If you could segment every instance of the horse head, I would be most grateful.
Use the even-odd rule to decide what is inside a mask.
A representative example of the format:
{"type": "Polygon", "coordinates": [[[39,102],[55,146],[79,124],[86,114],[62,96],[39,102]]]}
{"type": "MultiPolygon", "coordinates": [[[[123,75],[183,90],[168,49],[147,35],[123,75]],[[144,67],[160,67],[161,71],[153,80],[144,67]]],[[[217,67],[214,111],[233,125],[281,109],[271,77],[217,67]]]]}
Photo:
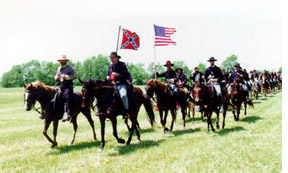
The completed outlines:
{"type": "Polygon", "coordinates": [[[145,80],[146,84],[145,91],[146,89],[146,94],[151,98],[152,98],[158,87],[159,87],[157,83],[158,83],[156,79],[151,79],[149,80],[145,80]]]}

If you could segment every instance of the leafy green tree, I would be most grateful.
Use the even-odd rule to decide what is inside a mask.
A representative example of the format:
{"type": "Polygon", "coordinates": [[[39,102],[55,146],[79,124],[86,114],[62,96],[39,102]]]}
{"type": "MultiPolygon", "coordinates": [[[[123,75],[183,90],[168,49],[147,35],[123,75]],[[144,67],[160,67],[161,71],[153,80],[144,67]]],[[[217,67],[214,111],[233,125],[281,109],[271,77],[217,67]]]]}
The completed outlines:
{"type": "Polygon", "coordinates": [[[130,72],[131,72],[133,79],[134,84],[138,85],[142,85],[145,84],[144,80],[148,78],[149,74],[145,71],[144,64],[138,64],[140,63],[135,64],[131,63],[127,63],[127,67],[130,72]]]}
{"type": "Polygon", "coordinates": [[[200,62],[198,65],[199,72],[204,73],[206,69],[206,65],[205,64],[200,62]]]}
{"type": "Polygon", "coordinates": [[[282,74],[282,67],[280,67],[278,71],[280,71],[282,74]]]}
{"type": "MultiPolygon", "coordinates": [[[[153,62],[149,64],[147,70],[148,75],[148,79],[154,79],[155,77],[155,73],[154,69],[155,63],[153,62]]],[[[156,68],[157,72],[161,73],[165,71],[166,70],[162,64],[158,63],[156,63],[156,68]]],[[[164,79],[163,78],[159,78],[159,81],[160,79],[163,83],[164,81],[164,79]]]]}
{"type": "Polygon", "coordinates": [[[174,67],[175,71],[177,68],[182,68],[183,69],[183,73],[187,75],[190,75],[192,71],[190,70],[188,66],[183,62],[185,61],[175,61],[173,62],[175,69],[174,67]]]}
{"type": "Polygon", "coordinates": [[[234,65],[238,64],[237,59],[238,61],[238,57],[237,56],[233,54],[233,55],[230,56],[226,58],[227,59],[223,61],[221,65],[221,69],[223,69],[227,72],[229,72],[234,69],[234,65]]]}
{"type": "Polygon", "coordinates": [[[1,85],[6,88],[9,87],[19,87],[23,84],[24,80],[23,79],[23,75],[21,65],[15,65],[15,67],[14,65],[10,71],[3,74],[2,78],[1,85]]]}

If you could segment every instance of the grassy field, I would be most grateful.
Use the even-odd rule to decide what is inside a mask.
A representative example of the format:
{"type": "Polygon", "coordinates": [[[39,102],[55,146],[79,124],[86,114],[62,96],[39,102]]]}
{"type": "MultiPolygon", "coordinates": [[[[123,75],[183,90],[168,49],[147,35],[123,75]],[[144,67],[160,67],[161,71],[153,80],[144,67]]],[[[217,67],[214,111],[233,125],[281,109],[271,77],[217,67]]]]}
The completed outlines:
{"type": "MultiPolygon", "coordinates": [[[[28,112],[23,109],[23,88],[4,89],[0,87],[0,172],[20,172],[24,171],[59,172],[85,172],[89,171],[98,172],[212,172],[280,172],[282,165],[282,141],[282,92],[273,93],[254,102],[255,108],[249,108],[246,118],[241,112],[240,122],[234,122],[231,111],[228,113],[225,130],[219,129],[215,133],[205,134],[206,124],[201,121],[197,112],[196,121],[192,124],[191,119],[187,120],[186,129],[183,128],[179,113],[174,128],[174,132],[163,134],[159,121],[158,111],[156,115],[157,124],[153,129],[149,125],[145,111],[141,108],[140,116],[141,135],[142,141],[138,142],[135,135],[130,146],[118,144],[112,134],[111,122],[107,122],[106,129],[106,145],[104,151],[98,152],[100,136],[100,125],[97,117],[93,117],[96,125],[97,141],[92,141],[92,131],[84,116],[80,115],[78,121],[79,127],[75,143],[71,145],[69,144],[72,138],[72,124],[61,122],[58,133],[58,148],[50,149],[50,144],[42,134],[43,121],[38,119],[35,111],[28,112]]],[[[119,136],[128,139],[128,132],[120,116],[118,122],[119,136]]],[[[52,135],[52,125],[49,130],[49,135],[52,135]]],[[[78,86],[76,90],[81,90],[78,86]]],[[[169,126],[171,117],[169,116],[169,126]]]]}

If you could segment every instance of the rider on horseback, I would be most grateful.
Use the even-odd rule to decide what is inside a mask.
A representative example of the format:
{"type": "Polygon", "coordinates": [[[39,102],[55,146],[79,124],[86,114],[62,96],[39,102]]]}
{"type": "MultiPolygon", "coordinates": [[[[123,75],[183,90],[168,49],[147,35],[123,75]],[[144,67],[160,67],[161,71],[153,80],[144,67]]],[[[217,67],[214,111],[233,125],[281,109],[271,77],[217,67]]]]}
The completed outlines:
{"type": "Polygon", "coordinates": [[[130,82],[132,82],[132,80],[131,73],[129,72],[125,63],[120,61],[119,59],[121,59],[121,56],[117,56],[119,55],[115,52],[112,52],[109,57],[112,63],[109,67],[108,74],[106,78],[108,80],[115,82],[115,83],[118,87],[119,93],[124,107],[123,112],[123,118],[128,118],[128,104],[127,87],[130,82]]]}
{"type": "Polygon", "coordinates": [[[75,71],[72,66],[71,66],[66,63],[70,60],[69,59],[68,60],[64,54],[61,58],[56,61],[59,61],[61,65],[57,70],[55,78],[54,78],[57,83],[58,81],[58,85],[61,90],[61,91],[63,94],[64,101],[66,106],[64,107],[66,108],[62,119],[64,121],[69,121],[71,118],[71,104],[73,93],[73,79],[74,81],[77,77],[77,75],[75,71]]]}
{"type": "MultiPolygon", "coordinates": [[[[241,86],[244,91],[247,92],[248,92],[248,89],[244,81],[245,77],[245,75],[243,71],[242,72],[240,64],[237,64],[233,67],[235,67],[235,71],[231,74],[229,82],[229,84],[234,82],[235,81],[240,82],[238,83],[242,84],[241,86]]],[[[228,88],[227,91],[228,89],[228,93],[230,96],[231,92],[231,86],[230,84],[228,88]]]]}
{"type": "Polygon", "coordinates": [[[207,61],[210,62],[210,65],[206,70],[204,74],[205,78],[207,84],[209,84],[213,86],[216,92],[218,100],[218,107],[219,105],[221,112],[222,110],[222,94],[220,84],[223,79],[223,75],[220,68],[215,65],[215,61],[217,61],[218,60],[213,57],[212,57],[207,61]]]}
{"type": "Polygon", "coordinates": [[[156,76],[159,77],[165,77],[165,83],[170,87],[172,91],[174,96],[179,96],[179,95],[176,85],[175,85],[177,81],[177,77],[176,73],[172,68],[173,65],[174,67],[174,64],[170,62],[172,61],[167,61],[165,65],[163,65],[167,67],[167,71],[160,74],[157,71],[156,76]]]}
{"type": "Polygon", "coordinates": [[[177,79],[177,86],[181,88],[183,87],[184,88],[188,88],[188,83],[187,85],[188,80],[187,76],[183,73],[183,69],[182,68],[178,68],[176,69],[177,75],[176,73],[177,79]]]}

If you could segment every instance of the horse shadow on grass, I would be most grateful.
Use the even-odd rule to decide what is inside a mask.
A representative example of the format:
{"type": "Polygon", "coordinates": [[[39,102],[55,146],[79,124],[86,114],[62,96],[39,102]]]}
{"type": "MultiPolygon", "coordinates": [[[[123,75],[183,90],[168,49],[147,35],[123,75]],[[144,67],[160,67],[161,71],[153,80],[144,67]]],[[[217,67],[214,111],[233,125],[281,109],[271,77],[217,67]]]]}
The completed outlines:
{"type": "Polygon", "coordinates": [[[255,122],[262,119],[264,119],[258,116],[248,116],[244,117],[241,121],[242,121],[250,123],[257,123],[255,122]]]}
{"type": "Polygon", "coordinates": [[[58,146],[53,149],[53,152],[49,153],[49,155],[57,155],[71,152],[77,150],[82,150],[100,146],[100,141],[91,141],[89,142],[83,142],[70,145],[64,145],[58,146]]]}
{"type": "Polygon", "coordinates": [[[245,130],[242,126],[237,126],[235,127],[222,129],[222,130],[214,132],[216,133],[220,136],[224,136],[227,135],[232,132],[237,132],[245,130]]]}
{"type": "MultiPolygon", "coordinates": [[[[193,122],[192,121],[192,117],[188,118],[184,121],[187,123],[191,123],[195,122],[199,121],[202,122],[202,121],[201,117],[195,117],[193,122]]],[[[204,118],[204,122],[207,122],[205,120],[204,118]]]]}
{"type": "Polygon", "coordinates": [[[185,134],[189,134],[197,132],[199,132],[201,130],[198,126],[198,128],[192,129],[186,129],[174,131],[170,132],[175,135],[173,136],[180,136],[185,134]]]}
{"type": "Polygon", "coordinates": [[[117,146],[117,151],[119,152],[115,152],[108,155],[113,156],[125,155],[136,151],[140,149],[145,149],[153,147],[155,147],[159,146],[160,143],[164,141],[164,139],[160,139],[162,140],[147,140],[136,143],[133,143],[129,145],[125,145],[117,146]]]}

